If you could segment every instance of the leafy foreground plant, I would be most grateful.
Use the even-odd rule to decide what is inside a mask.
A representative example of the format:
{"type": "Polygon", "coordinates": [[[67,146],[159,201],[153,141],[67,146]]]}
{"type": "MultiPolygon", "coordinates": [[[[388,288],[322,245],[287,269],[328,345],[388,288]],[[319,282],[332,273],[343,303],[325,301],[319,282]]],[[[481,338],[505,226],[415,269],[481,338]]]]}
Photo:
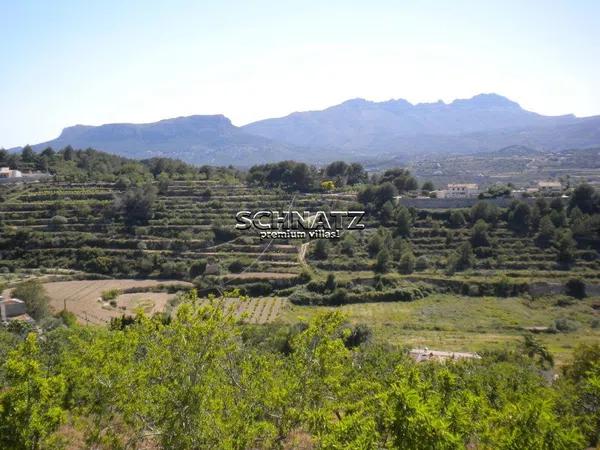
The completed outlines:
{"type": "Polygon", "coordinates": [[[487,355],[481,360],[447,364],[415,364],[400,351],[370,344],[349,348],[344,344],[351,331],[338,311],[320,315],[305,326],[285,335],[286,346],[247,338],[251,330],[239,322],[221,299],[199,300],[192,290],[171,321],[139,315],[129,325],[115,329],[80,327],[58,329],[41,336],[31,334],[9,354],[0,375],[3,386],[0,396],[0,448],[22,449],[81,448],[117,449],[151,447],[170,449],[229,448],[374,448],[435,449],[482,448],[573,449],[597,444],[600,413],[600,376],[599,351],[587,351],[588,358],[573,365],[577,370],[566,371],[560,381],[549,386],[532,360],[510,353],[487,355]]]}

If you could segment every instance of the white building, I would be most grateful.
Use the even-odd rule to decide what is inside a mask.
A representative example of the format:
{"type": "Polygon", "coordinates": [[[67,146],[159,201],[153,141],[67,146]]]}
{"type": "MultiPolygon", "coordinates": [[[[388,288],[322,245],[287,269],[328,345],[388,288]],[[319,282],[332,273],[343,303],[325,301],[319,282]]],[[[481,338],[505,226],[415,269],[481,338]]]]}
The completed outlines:
{"type": "Polygon", "coordinates": [[[447,188],[443,193],[443,198],[470,198],[477,197],[479,193],[479,189],[477,184],[467,183],[463,184],[448,184],[447,188]]]}
{"type": "Polygon", "coordinates": [[[22,177],[22,172],[18,170],[12,170],[8,167],[0,167],[0,178],[18,178],[22,177]]]}
{"type": "Polygon", "coordinates": [[[538,181],[537,186],[539,192],[545,194],[561,193],[563,189],[562,184],[557,181],[538,181]]]}

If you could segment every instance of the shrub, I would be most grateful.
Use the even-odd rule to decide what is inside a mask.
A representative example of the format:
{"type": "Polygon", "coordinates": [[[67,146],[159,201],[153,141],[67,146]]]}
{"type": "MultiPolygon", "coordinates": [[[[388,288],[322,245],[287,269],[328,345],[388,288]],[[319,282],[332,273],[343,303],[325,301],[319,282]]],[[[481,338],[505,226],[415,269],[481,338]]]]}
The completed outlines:
{"type": "Polygon", "coordinates": [[[408,251],[402,255],[400,260],[398,268],[401,273],[405,274],[409,274],[413,272],[415,268],[415,257],[412,252],[408,251]]]}
{"type": "Polygon", "coordinates": [[[207,260],[201,260],[194,262],[190,267],[188,272],[190,277],[191,278],[195,278],[201,275],[205,272],[207,264],[207,260]]]}
{"type": "Polygon", "coordinates": [[[424,255],[421,255],[423,256],[418,257],[415,264],[415,269],[418,271],[423,271],[428,269],[429,267],[429,262],[428,258],[424,255]]]}
{"type": "Polygon", "coordinates": [[[374,268],[374,271],[378,273],[385,273],[389,270],[390,256],[389,252],[384,248],[378,253],[376,261],[374,268]]]}
{"type": "Polygon", "coordinates": [[[120,296],[120,290],[116,289],[109,289],[111,290],[104,291],[101,293],[101,297],[104,302],[109,301],[115,299],[119,294],[120,296]]]}
{"type": "Polygon", "coordinates": [[[359,346],[364,343],[369,342],[373,334],[371,329],[368,325],[364,324],[358,324],[353,327],[348,335],[344,338],[344,343],[347,348],[354,348],[359,346]]]}
{"type": "Polygon", "coordinates": [[[575,298],[582,299],[586,297],[586,286],[584,282],[579,279],[573,278],[568,280],[565,286],[566,290],[566,294],[570,296],[575,298]]]}
{"type": "Polygon", "coordinates": [[[554,328],[559,331],[562,332],[571,332],[575,331],[579,328],[580,324],[576,321],[565,318],[560,318],[555,320],[554,324],[554,328]]]}
{"type": "Polygon", "coordinates": [[[48,302],[49,300],[42,284],[37,280],[31,280],[18,284],[12,292],[12,297],[25,301],[26,312],[36,321],[48,316],[49,312],[48,302]]]}

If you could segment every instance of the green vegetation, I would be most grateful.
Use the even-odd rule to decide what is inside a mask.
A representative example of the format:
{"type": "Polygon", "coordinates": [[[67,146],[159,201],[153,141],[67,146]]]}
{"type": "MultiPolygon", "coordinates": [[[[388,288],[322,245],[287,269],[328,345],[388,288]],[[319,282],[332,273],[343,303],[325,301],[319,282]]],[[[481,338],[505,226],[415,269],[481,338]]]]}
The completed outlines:
{"type": "Polygon", "coordinates": [[[0,357],[7,362],[0,369],[0,448],[60,448],[68,443],[97,448],[298,448],[582,448],[598,444],[598,366],[600,255],[600,197],[592,185],[577,185],[569,197],[522,199],[503,209],[484,199],[503,196],[504,186],[493,187],[474,207],[427,210],[405,207],[402,198],[432,191],[432,183],[419,184],[407,169],[392,169],[368,176],[362,166],[339,161],[321,168],[291,161],[255,166],[245,172],[227,168],[195,167],[164,159],[132,161],[98,152],[69,150],[0,154],[1,163],[28,170],[49,170],[53,180],[0,187],[0,281],[24,301],[37,326],[22,326],[14,320],[0,330],[0,357]],[[262,240],[254,233],[235,230],[235,215],[238,210],[293,209],[303,211],[366,210],[365,230],[343,232],[340,240],[262,240]],[[69,308],[78,302],[76,290],[50,311],[42,280],[97,279],[100,286],[88,300],[108,315],[111,326],[86,326],[87,316],[69,308]],[[135,304],[156,316],[129,316],[119,295],[134,292],[110,284],[108,278],[158,278],[193,282],[167,291],[178,295],[135,304]],[[477,352],[483,358],[446,364],[414,363],[406,354],[410,347],[477,352]],[[231,306],[237,295],[252,297],[252,307],[246,298],[231,306]],[[236,293],[208,301],[235,287],[236,293]]]}
{"type": "Polygon", "coordinates": [[[103,329],[62,328],[51,332],[42,340],[31,333],[8,354],[2,375],[5,388],[0,394],[0,443],[3,448],[64,448],[75,439],[89,446],[102,448],[143,447],[152,442],[160,448],[295,448],[303,442],[315,447],[379,448],[383,446],[408,449],[433,448],[581,448],[598,443],[600,347],[581,347],[558,381],[549,386],[541,372],[553,362],[546,349],[537,339],[525,338],[520,353],[503,351],[484,354],[484,358],[443,365],[411,362],[404,353],[370,341],[372,332],[363,325],[349,326],[340,312],[321,313],[300,327],[274,328],[270,334],[240,325],[219,299],[197,306],[198,300],[192,291],[171,321],[140,316],[121,328],[103,329]]]}

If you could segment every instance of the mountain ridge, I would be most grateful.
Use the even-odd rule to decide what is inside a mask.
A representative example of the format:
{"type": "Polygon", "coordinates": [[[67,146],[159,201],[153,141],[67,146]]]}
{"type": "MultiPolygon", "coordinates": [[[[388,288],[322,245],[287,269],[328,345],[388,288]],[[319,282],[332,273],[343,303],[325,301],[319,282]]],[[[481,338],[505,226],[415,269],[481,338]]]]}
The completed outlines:
{"type": "Polygon", "coordinates": [[[288,159],[319,163],[340,159],[359,160],[394,156],[413,157],[423,153],[474,153],[492,151],[515,145],[527,146],[539,150],[555,150],[600,146],[600,116],[578,118],[574,115],[546,116],[523,109],[518,103],[498,94],[477,94],[469,99],[456,99],[451,102],[411,103],[404,99],[392,99],[380,102],[354,98],[321,110],[294,112],[283,117],[260,120],[240,127],[236,126],[224,114],[183,116],[146,123],[114,123],[95,126],[80,124],[64,128],[58,138],[31,146],[37,151],[49,146],[60,148],[70,145],[77,148],[93,148],[139,159],[157,156],[177,158],[191,163],[245,166],[288,159]]]}

